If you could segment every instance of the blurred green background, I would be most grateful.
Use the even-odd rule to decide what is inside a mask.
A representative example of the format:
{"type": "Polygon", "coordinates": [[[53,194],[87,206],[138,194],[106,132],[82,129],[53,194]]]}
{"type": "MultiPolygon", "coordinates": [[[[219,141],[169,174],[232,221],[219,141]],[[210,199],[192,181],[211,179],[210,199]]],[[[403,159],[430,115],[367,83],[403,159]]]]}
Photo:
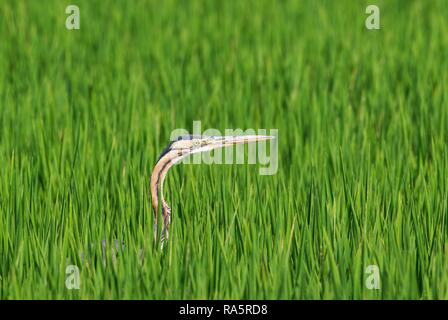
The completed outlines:
{"type": "Polygon", "coordinates": [[[447,184],[448,3],[444,1],[251,1],[95,1],[5,0],[0,5],[0,299],[72,299],[395,299],[448,299],[447,184]],[[257,165],[179,165],[168,174],[165,190],[173,211],[170,239],[165,251],[153,244],[149,178],[154,164],[175,128],[192,129],[193,120],[202,120],[202,128],[279,129],[279,167],[276,176],[259,176],[257,165]],[[381,30],[365,29],[365,8],[374,3],[381,9],[381,30]],[[65,27],[66,5],[79,5],[81,29],[68,31],[65,27]],[[369,290],[366,286],[368,265],[378,265],[381,278],[381,290],[369,290]],[[68,290],[65,285],[68,265],[79,266],[80,290],[68,290]],[[125,244],[118,254],[111,252],[115,241],[125,244]]]}

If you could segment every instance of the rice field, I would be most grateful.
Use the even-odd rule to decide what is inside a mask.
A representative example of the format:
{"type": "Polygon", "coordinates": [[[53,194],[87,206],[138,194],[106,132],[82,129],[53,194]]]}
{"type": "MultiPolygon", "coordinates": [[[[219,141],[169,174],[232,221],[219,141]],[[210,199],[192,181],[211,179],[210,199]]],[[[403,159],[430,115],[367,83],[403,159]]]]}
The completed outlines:
{"type": "Polygon", "coordinates": [[[441,0],[310,1],[289,0],[201,1],[81,0],[65,1],[3,0],[0,7],[0,299],[448,299],[448,94],[448,4],[441,0]],[[275,175],[259,175],[260,164],[216,165],[178,165],[169,171],[164,192],[173,212],[169,239],[163,251],[152,237],[153,218],[148,180],[155,162],[176,128],[192,129],[193,121],[201,121],[202,128],[278,129],[278,169],[275,175]],[[366,6],[375,3],[381,11],[381,29],[369,31],[365,26],[366,6]],[[76,4],[80,11],[80,30],[66,30],[66,6],[76,4]],[[380,287],[369,288],[371,265],[378,273],[380,287]],[[66,285],[77,275],[77,289],[66,285]]]}

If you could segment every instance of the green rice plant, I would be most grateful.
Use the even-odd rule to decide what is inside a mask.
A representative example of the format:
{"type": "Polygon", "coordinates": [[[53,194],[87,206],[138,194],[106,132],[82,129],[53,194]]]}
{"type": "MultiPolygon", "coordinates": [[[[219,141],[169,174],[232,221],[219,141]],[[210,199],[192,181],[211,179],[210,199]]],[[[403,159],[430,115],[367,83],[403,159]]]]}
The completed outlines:
{"type": "Polygon", "coordinates": [[[448,185],[448,104],[448,6],[444,0],[375,1],[381,12],[381,30],[367,30],[364,25],[368,1],[277,1],[259,0],[235,1],[116,1],[76,0],[80,13],[80,30],[66,30],[65,1],[4,0],[0,6],[0,299],[448,299],[448,185]],[[191,128],[194,120],[201,120],[203,128],[278,129],[279,166],[275,176],[259,176],[259,165],[180,165],[171,170],[164,189],[173,211],[169,242],[163,251],[153,243],[149,179],[153,166],[175,128],[191,128]],[[371,291],[366,285],[368,265],[378,265],[382,288],[371,291]],[[69,265],[79,267],[79,290],[66,288],[69,265]]]}

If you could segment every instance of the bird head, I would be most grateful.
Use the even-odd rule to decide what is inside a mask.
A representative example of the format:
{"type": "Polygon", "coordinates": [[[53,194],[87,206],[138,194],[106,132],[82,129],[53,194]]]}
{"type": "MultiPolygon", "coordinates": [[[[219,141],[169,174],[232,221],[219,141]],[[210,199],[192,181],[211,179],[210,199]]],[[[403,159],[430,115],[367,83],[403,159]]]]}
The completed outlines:
{"type": "Polygon", "coordinates": [[[159,160],[168,153],[178,155],[172,159],[173,161],[181,159],[188,155],[208,151],[219,148],[227,147],[235,145],[261,141],[271,140],[275,136],[257,135],[227,136],[203,136],[189,135],[185,136],[180,136],[173,140],[162,153],[159,158],[159,160]]]}

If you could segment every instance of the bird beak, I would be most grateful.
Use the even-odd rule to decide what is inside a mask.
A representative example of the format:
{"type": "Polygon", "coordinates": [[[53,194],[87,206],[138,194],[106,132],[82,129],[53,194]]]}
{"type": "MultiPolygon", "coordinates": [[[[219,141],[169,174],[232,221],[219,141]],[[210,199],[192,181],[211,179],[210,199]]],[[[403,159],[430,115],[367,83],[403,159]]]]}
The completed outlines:
{"type": "Polygon", "coordinates": [[[234,145],[270,140],[275,138],[275,136],[255,135],[246,135],[242,136],[218,136],[208,137],[205,144],[196,148],[188,149],[188,154],[193,154],[208,151],[215,149],[229,147],[234,145]]]}
{"type": "Polygon", "coordinates": [[[243,144],[252,142],[256,142],[270,140],[275,138],[274,136],[256,135],[246,135],[244,136],[229,136],[215,137],[215,144],[217,144],[220,146],[225,147],[239,144],[243,144]]]}

